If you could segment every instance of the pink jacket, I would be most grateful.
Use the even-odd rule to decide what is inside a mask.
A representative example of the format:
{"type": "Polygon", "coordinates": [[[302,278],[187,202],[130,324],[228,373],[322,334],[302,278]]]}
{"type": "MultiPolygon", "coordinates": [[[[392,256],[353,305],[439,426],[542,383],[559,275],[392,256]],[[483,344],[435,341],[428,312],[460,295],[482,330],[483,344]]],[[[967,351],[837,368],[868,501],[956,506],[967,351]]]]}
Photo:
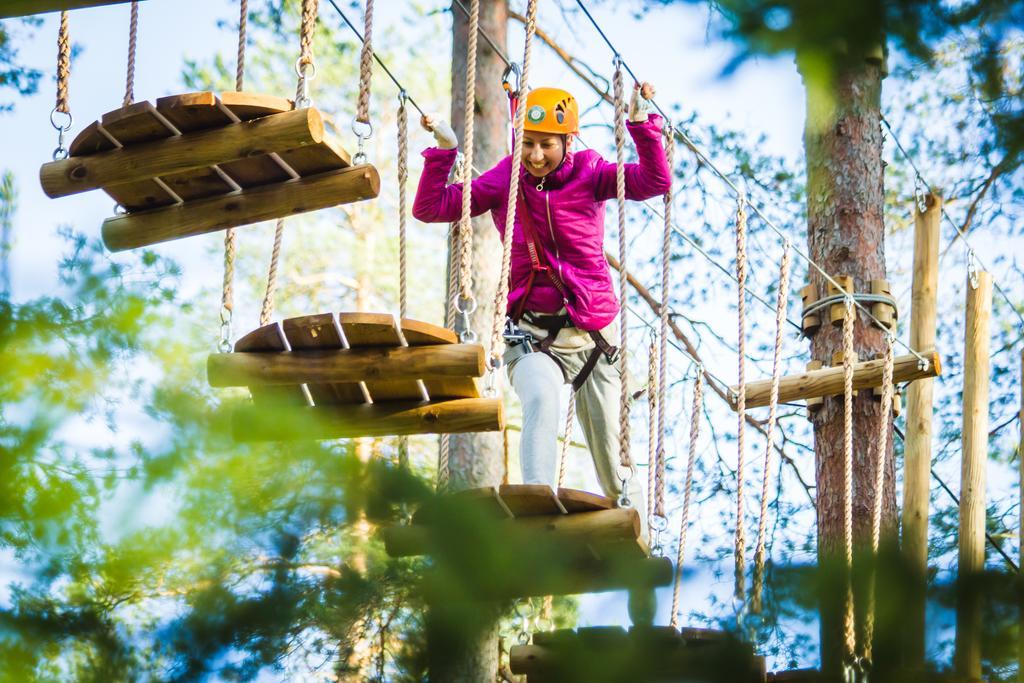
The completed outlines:
{"type": "MultiPolygon", "coordinates": [[[[603,249],[605,202],[616,196],[616,164],[605,160],[593,149],[567,153],[562,164],[545,178],[542,191],[537,189],[538,180],[520,167],[521,183],[546,264],[559,272],[572,297],[564,304],[574,324],[582,330],[600,330],[614,320],[620,309],[603,249]]],[[[642,200],[665,194],[670,187],[671,175],[662,146],[662,118],[652,114],[646,123],[626,123],[637,149],[639,162],[625,165],[626,197],[631,200],[642,200]]],[[[425,222],[449,222],[458,220],[461,214],[461,183],[446,184],[457,151],[429,148],[423,152],[425,162],[412,211],[415,218],[425,222]]],[[[490,211],[499,233],[504,233],[511,165],[510,155],[472,181],[471,210],[473,217],[490,211]]],[[[517,216],[514,226],[508,311],[512,310],[526,292],[526,283],[532,268],[523,227],[517,216]]],[[[542,275],[536,278],[525,304],[526,310],[555,314],[563,305],[562,297],[548,278],[542,275]]]]}

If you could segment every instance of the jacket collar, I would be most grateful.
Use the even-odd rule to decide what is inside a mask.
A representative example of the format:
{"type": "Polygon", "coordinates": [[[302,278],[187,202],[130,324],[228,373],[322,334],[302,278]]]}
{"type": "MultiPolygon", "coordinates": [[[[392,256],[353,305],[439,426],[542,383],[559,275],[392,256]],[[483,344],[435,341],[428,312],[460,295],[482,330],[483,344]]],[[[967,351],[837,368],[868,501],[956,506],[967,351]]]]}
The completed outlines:
{"type": "MultiPolygon", "coordinates": [[[[568,150],[564,156],[561,164],[554,170],[544,177],[544,189],[555,189],[560,187],[566,183],[572,175],[574,166],[574,151],[568,150]]],[[[521,182],[529,184],[531,186],[536,186],[541,180],[531,175],[525,167],[521,165],[520,170],[521,178],[521,182]]]]}

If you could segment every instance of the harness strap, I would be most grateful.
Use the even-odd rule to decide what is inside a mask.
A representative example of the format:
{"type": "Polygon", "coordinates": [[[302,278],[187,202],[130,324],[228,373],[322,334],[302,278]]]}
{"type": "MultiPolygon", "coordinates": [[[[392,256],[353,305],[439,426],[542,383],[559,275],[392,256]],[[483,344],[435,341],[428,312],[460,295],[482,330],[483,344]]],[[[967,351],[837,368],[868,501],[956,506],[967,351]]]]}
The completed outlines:
{"type": "Polygon", "coordinates": [[[521,219],[526,239],[527,250],[531,261],[531,271],[523,294],[512,313],[513,322],[518,322],[524,313],[526,301],[534,284],[537,273],[541,272],[545,273],[562,297],[563,303],[568,304],[574,297],[556,270],[542,261],[543,252],[537,234],[536,227],[526,205],[523,188],[520,184],[517,200],[517,214],[521,219]]]}

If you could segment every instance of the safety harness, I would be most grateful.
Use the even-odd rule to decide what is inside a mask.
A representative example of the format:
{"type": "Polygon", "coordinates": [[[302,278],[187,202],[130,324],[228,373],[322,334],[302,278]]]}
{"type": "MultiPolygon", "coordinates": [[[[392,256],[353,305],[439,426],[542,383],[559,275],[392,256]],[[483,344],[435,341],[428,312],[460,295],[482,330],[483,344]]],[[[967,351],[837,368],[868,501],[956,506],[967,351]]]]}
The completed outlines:
{"type": "MultiPolygon", "coordinates": [[[[564,305],[568,306],[575,298],[562,279],[557,270],[544,262],[536,227],[526,205],[524,192],[521,185],[517,201],[517,214],[521,219],[525,234],[527,248],[531,262],[531,268],[523,294],[511,313],[506,335],[506,339],[511,345],[524,344],[528,352],[536,350],[550,357],[560,368],[565,379],[570,381],[564,365],[550,349],[562,329],[573,326],[570,316],[566,314],[548,315],[525,311],[526,302],[538,275],[542,273],[546,275],[562,297],[564,305]],[[535,346],[516,327],[521,320],[525,320],[528,324],[544,330],[549,334],[535,346]]],[[[592,372],[601,356],[605,356],[609,363],[614,363],[618,353],[617,347],[610,345],[598,330],[588,330],[588,334],[596,345],[581,370],[571,382],[574,391],[578,391],[592,372]]]]}

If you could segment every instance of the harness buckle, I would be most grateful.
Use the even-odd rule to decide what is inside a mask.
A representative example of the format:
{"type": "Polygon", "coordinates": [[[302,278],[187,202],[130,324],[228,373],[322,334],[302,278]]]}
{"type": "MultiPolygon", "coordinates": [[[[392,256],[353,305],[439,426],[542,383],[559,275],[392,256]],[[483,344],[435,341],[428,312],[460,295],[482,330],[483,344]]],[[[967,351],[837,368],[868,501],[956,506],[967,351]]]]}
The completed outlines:
{"type": "Polygon", "coordinates": [[[505,327],[502,335],[507,346],[514,347],[520,345],[525,345],[526,353],[531,353],[535,350],[533,346],[535,340],[533,335],[520,329],[510,318],[506,318],[505,327]]]}

